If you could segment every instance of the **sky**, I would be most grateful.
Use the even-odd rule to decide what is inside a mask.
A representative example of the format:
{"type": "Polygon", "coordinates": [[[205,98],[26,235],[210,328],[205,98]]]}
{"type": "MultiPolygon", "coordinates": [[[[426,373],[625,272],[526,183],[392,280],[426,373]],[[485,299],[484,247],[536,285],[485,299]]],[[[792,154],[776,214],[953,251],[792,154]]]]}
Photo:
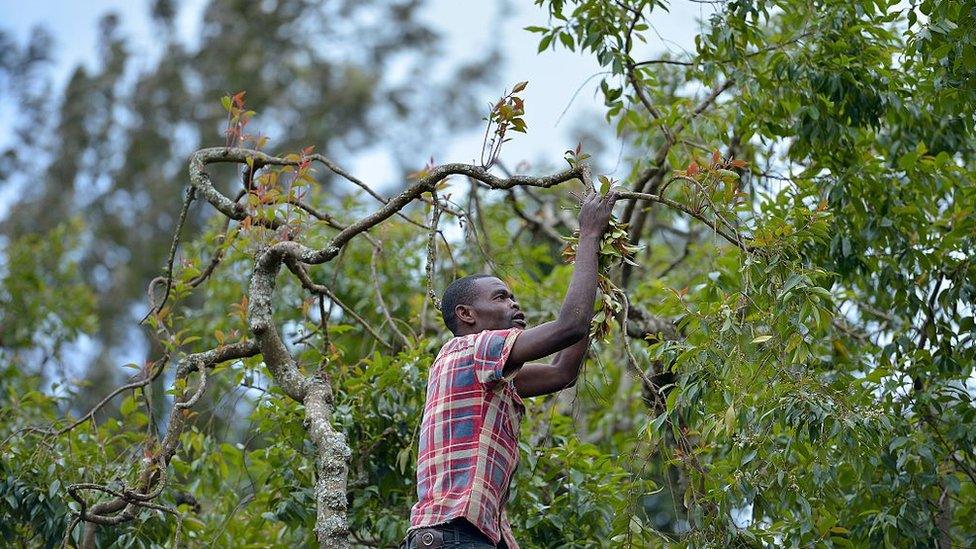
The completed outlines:
{"type": "MultiPolygon", "coordinates": [[[[507,145],[505,157],[511,165],[521,160],[545,159],[560,164],[563,151],[574,146],[568,134],[571,128],[588,122],[604,127],[602,99],[597,95],[600,67],[592,57],[563,50],[537,53],[538,36],[523,30],[528,25],[546,25],[547,14],[531,0],[508,0],[511,13],[498,36],[492,36],[493,23],[505,4],[500,1],[431,0],[423,16],[444,34],[448,61],[470,59],[487,50],[492,40],[502,40],[506,60],[498,76],[499,88],[494,96],[483,98],[486,104],[501,96],[503,89],[521,81],[530,81],[523,95],[526,105],[526,121],[530,132],[507,145]]],[[[124,32],[130,38],[136,70],[153,66],[158,48],[154,44],[147,0],[50,0],[35,2],[0,0],[0,26],[23,41],[34,25],[45,25],[56,37],[54,56],[55,82],[59,88],[64,85],[72,69],[80,63],[93,65],[97,58],[97,20],[110,10],[120,14],[124,32]]],[[[673,1],[670,12],[655,11],[652,20],[658,38],[647,46],[647,55],[666,50],[676,53],[693,47],[693,39],[699,28],[699,21],[707,18],[715,6],[686,0],[673,1]]],[[[360,151],[345,162],[354,174],[381,187],[393,185],[399,173],[390,155],[382,149],[360,151]]],[[[424,151],[420,158],[434,157],[438,163],[470,161],[480,154],[482,134],[480,128],[459,134],[436,150],[424,151]]],[[[179,34],[191,44],[198,33],[201,14],[207,0],[181,0],[177,26],[179,34]]],[[[11,108],[0,105],[0,145],[10,141],[11,108]]],[[[5,203],[4,197],[11,189],[0,189],[0,203],[5,203]]],[[[5,209],[0,204],[0,217],[5,209]]]]}
{"type": "MultiPolygon", "coordinates": [[[[522,160],[541,161],[553,166],[561,165],[564,151],[575,146],[569,131],[592,122],[595,131],[611,132],[604,119],[602,97],[597,94],[601,69],[593,57],[560,49],[537,54],[538,36],[523,29],[530,25],[547,25],[547,13],[531,0],[485,1],[429,0],[423,17],[443,34],[447,65],[474,59],[490,50],[493,40],[502,43],[505,63],[499,66],[498,89],[482,99],[487,106],[518,82],[529,81],[527,89],[521,94],[525,101],[528,132],[507,144],[502,158],[512,167],[522,160]],[[495,24],[503,10],[509,12],[499,32],[495,24]]],[[[0,0],[0,26],[22,44],[34,26],[43,25],[55,36],[53,72],[56,98],[76,66],[84,64],[94,69],[97,62],[98,20],[110,10],[120,15],[122,33],[128,38],[131,53],[130,68],[137,74],[154,67],[161,45],[154,42],[148,0],[44,0],[32,2],[0,0]]],[[[676,54],[691,48],[701,20],[707,18],[715,7],[690,0],[675,0],[670,12],[656,10],[651,21],[657,36],[637,58],[667,51],[676,54]]],[[[347,170],[380,190],[401,187],[400,172],[391,153],[381,147],[358,151],[341,161],[347,170]]],[[[472,162],[480,155],[483,127],[456,133],[448,143],[432,144],[436,149],[421,152],[421,159],[434,158],[437,163],[472,162]]],[[[192,48],[196,46],[202,12],[208,0],[178,0],[177,33],[192,48]]],[[[12,107],[0,102],[0,147],[12,141],[12,107]]],[[[15,184],[0,186],[0,220],[4,216],[18,189],[15,184]]],[[[131,349],[136,360],[145,354],[138,344],[131,349]]]]}

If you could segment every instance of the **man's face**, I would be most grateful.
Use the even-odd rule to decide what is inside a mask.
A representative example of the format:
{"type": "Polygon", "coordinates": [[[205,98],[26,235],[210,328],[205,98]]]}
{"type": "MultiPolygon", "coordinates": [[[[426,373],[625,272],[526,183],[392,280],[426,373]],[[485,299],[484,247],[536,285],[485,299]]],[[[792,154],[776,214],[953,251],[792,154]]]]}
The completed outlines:
{"type": "Polygon", "coordinates": [[[487,277],[476,280],[477,290],[477,297],[471,305],[471,315],[475,322],[474,327],[477,331],[506,329],[511,328],[523,328],[527,326],[524,316],[515,297],[502,281],[494,277],[487,277]]]}

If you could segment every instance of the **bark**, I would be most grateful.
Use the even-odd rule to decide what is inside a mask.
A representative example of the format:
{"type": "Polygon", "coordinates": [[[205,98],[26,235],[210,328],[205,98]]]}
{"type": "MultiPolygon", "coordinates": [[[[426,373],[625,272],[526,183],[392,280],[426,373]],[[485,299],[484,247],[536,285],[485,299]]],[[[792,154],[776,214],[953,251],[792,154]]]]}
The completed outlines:
{"type": "Polygon", "coordinates": [[[939,532],[938,543],[939,549],[951,549],[952,545],[951,529],[952,521],[952,516],[951,501],[948,495],[948,488],[943,488],[938,503],[937,527],[939,532]]]}
{"type": "Polygon", "coordinates": [[[349,547],[348,535],[349,531],[346,515],[347,507],[347,490],[348,468],[351,451],[346,442],[344,434],[336,430],[332,425],[333,396],[329,379],[323,376],[311,382],[304,402],[306,413],[305,424],[310,437],[316,449],[316,477],[315,496],[317,507],[317,514],[315,530],[321,549],[337,549],[349,547]]]}
{"type": "Polygon", "coordinates": [[[277,384],[292,398],[306,406],[305,428],[316,450],[316,476],[315,497],[317,509],[315,531],[320,547],[331,549],[348,548],[347,495],[348,464],[351,452],[343,434],[335,429],[332,423],[333,397],[330,381],[323,371],[317,376],[306,377],[299,369],[298,365],[284,344],[273,322],[271,300],[275,287],[275,278],[286,256],[290,262],[301,253],[302,246],[289,242],[284,242],[270,248],[258,258],[249,289],[249,308],[248,315],[250,327],[261,348],[266,366],[277,384]]]}
{"type": "Polygon", "coordinates": [[[658,317],[654,316],[639,308],[631,305],[628,317],[628,322],[626,328],[627,335],[632,338],[640,339],[644,339],[649,336],[656,336],[660,333],[664,340],[679,340],[680,336],[672,320],[668,318],[658,317]]]}
{"type": "Polygon", "coordinates": [[[284,344],[273,321],[272,314],[272,296],[276,285],[275,278],[281,266],[285,254],[298,255],[305,247],[293,242],[281,242],[265,250],[258,259],[251,280],[248,293],[248,317],[249,327],[261,349],[265,364],[275,381],[289,397],[298,402],[304,402],[307,390],[308,381],[299,369],[296,362],[284,344]]]}

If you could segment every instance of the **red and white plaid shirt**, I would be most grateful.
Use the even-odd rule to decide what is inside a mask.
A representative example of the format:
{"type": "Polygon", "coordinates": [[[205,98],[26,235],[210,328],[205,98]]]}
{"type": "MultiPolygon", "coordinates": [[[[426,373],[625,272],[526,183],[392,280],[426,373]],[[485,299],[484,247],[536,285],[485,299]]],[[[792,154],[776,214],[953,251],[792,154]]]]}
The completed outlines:
{"type": "Polygon", "coordinates": [[[411,510],[411,529],[438,525],[463,516],[497,545],[502,538],[510,549],[518,549],[504,508],[509,494],[509,485],[519,459],[517,442],[520,424],[525,408],[512,383],[514,373],[503,379],[502,371],[520,329],[489,331],[453,338],[442,347],[430,370],[425,408],[420,433],[417,478],[418,501],[411,510]]]}

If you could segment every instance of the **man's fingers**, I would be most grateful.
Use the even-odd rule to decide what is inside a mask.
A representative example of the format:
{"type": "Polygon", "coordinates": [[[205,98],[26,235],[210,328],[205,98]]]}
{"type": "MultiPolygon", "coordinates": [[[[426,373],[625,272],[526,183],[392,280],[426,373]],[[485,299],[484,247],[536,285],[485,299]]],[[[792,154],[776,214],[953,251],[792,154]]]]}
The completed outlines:
{"type": "Polygon", "coordinates": [[[584,197],[582,202],[584,204],[592,202],[596,200],[600,199],[600,194],[593,189],[590,189],[584,197]]]}
{"type": "Polygon", "coordinates": [[[601,200],[604,205],[610,208],[612,208],[619,195],[615,189],[611,189],[607,194],[601,197],[601,200]]]}

